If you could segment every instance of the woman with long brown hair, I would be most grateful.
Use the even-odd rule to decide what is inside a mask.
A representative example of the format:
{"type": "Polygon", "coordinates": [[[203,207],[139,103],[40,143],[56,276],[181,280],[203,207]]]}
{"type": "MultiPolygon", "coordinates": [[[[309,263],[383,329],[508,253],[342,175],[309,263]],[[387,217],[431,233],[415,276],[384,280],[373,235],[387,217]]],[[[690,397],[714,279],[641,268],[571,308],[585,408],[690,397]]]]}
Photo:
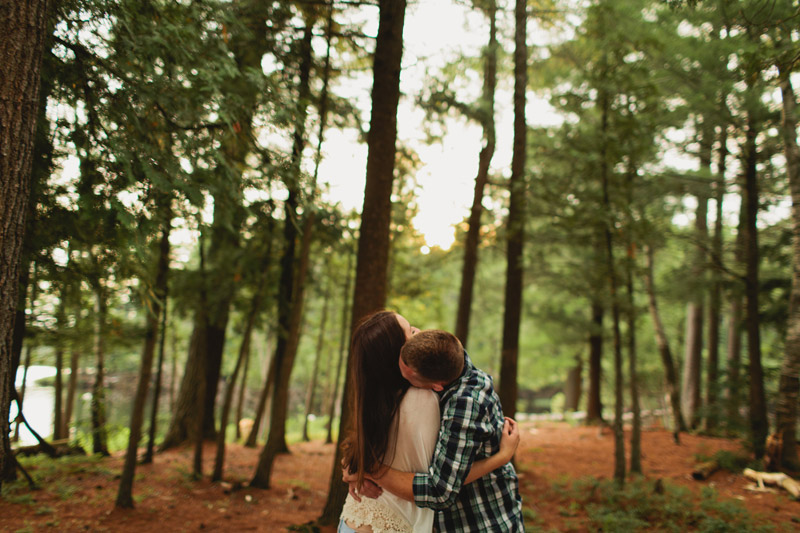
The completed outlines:
{"type": "MultiPolygon", "coordinates": [[[[352,428],[345,443],[343,465],[346,471],[357,475],[357,491],[370,481],[364,476],[379,471],[384,464],[405,472],[423,472],[428,469],[438,436],[440,423],[438,396],[431,390],[412,387],[403,377],[398,364],[400,351],[405,341],[420,330],[411,327],[405,318],[391,311],[379,311],[363,319],[354,331],[351,342],[352,416],[352,428]]],[[[376,499],[358,496],[351,491],[344,505],[338,532],[388,533],[431,532],[435,513],[431,510],[417,507],[414,503],[385,492],[376,499]]],[[[467,479],[467,483],[507,463],[511,458],[519,441],[515,426],[513,432],[505,432],[500,451],[490,458],[475,462],[467,479]]]]}

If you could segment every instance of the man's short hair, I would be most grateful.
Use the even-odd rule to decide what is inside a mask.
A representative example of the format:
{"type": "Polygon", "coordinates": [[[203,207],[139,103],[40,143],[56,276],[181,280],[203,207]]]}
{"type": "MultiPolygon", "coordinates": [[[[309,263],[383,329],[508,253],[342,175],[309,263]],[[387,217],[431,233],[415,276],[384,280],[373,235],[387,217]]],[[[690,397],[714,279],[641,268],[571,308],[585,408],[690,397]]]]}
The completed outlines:
{"type": "Polygon", "coordinates": [[[419,376],[428,381],[437,383],[448,384],[456,380],[460,375],[464,366],[464,350],[462,344],[454,334],[441,330],[424,330],[414,335],[406,341],[400,353],[404,363],[417,372],[419,376]]]}

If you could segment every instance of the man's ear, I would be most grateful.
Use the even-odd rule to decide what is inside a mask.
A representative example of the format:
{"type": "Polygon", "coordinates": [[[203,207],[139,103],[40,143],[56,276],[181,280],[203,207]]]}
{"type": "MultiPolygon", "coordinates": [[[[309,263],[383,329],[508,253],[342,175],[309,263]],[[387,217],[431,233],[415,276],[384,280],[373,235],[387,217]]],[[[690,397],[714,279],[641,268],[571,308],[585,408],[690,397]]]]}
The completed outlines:
{"type": "Polygon", "coordinates": [[[444,386],[440,383],[436,382],[432,384],[432,390],[436,392],[441,392],[444,388],[444,386]]]}

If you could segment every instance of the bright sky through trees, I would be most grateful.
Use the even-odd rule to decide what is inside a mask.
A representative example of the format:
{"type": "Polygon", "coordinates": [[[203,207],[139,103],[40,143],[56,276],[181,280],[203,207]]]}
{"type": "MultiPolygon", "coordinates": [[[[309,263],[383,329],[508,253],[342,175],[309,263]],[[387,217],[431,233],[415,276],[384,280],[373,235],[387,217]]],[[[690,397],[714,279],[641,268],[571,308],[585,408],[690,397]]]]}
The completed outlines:
{"type": "MultiPolygon", "coordinates": [[[[471,204],[481,140],[480,126],[462,119],[451,119],[442,143],[426,145],[423,127],[423,113],[413,101],[423,88],[426,67],[433,71],[462,54],[477,58],[488,37],[488,26],[482,14],[450,0],[425,0],[409,4],[405,22],[403,68],[401,75],[401,98],[398,116],[398,141],[413,148],[421,159],[422,166],[416,175],[419,212],[413,221],[415,226],[424,235],[428,245],[449,248],[455,239],[454,226],[468,215],[471,204]]],[[[367,147],[356,143],[356,132],[335,133],[331,131],[326,138],[324,147],[325,157],[320,173],[321,181],[330,185],[329,198],[342,204],[347,209],[354,208],[360,210],[363,200],[367,147]]],[[[507,82],[501,81],[497,97],[497,147],[493,162],[493,172],[506,175],[506,169],[510,169],[512,133],[511,88],[507,82]]],[[[560,120],[544,101],[530,98],[528,123],[553,124],[560,120]]],[[[362,92],[355,95],[365,108],[364,116],[369,117],[370,84],[360,84],[362,92]]],[[[372,16],[364,31],[373,36],[377,31],[377,16],[372,16]]],[[[476,78],[473,94],[476,99],[480,93],[482,80],[476,78]]],[[[501,21],[506,30],[512,28],[511,20],[501,21]]]]}

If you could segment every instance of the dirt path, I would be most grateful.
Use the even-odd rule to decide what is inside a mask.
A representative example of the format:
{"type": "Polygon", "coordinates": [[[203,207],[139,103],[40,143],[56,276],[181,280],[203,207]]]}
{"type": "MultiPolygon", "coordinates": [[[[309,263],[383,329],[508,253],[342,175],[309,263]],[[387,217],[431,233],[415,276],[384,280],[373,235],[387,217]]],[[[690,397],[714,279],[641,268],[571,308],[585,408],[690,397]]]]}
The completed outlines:
{"type": "MultiPolygon", "coordinates": [[[[0,531],[15,532],[37,531],[148,532],[240,531],[271,532],[285,531],[288,526],[306,523],[318,517],[325,501],[333,459],[333,445],[311,442],[292,445],[292,455],[280,456],[275,465],[273,488],[266,490],[246,488],[260,451],[229,444],[226,465],[226,484],[213,484],[206,480],[195,482],[191,479],[191,449],[176,450],[157,455],[154,464],[138,467],[134,493],[137,504],[134,510],[117,510],[113,508],[123,458],[69,460],[60,464],[60,475],[44,459],[30,466],[31,473],[41,482],[42,490],[31,492],[22,484],[5,487],[0,505],[0,531]]],[[[564,517],[565,502],[561,493],[553,489],[553,484],[580,478],[610,479],[613,467],[613,437],[609,431],[558,424],[529,423],[522,423],[523,443],[517,457],[524,504],[547,529],[558,531],[574,530],[580,516],[564,517]]],[[[643,433],[643,466],[648,479],[682,485],[699,492],[702,486],[713,485],[721,496],[742,501],[749,511],[774,524],[792,524],[800,514],[800,504],[779,493],[755,493],[744,489],[750,482],[739,476],[721,470],[704,482],[692,481],[690,473],[698,455],[711,456],[717,450],[739,450],[739,444],[729,440],[683,435],[679,446],[668,432],[656,430],[643,433]]],[[[209,444],[205,451],[205,472],[210,472],[214,448],[209,444]]]]}

